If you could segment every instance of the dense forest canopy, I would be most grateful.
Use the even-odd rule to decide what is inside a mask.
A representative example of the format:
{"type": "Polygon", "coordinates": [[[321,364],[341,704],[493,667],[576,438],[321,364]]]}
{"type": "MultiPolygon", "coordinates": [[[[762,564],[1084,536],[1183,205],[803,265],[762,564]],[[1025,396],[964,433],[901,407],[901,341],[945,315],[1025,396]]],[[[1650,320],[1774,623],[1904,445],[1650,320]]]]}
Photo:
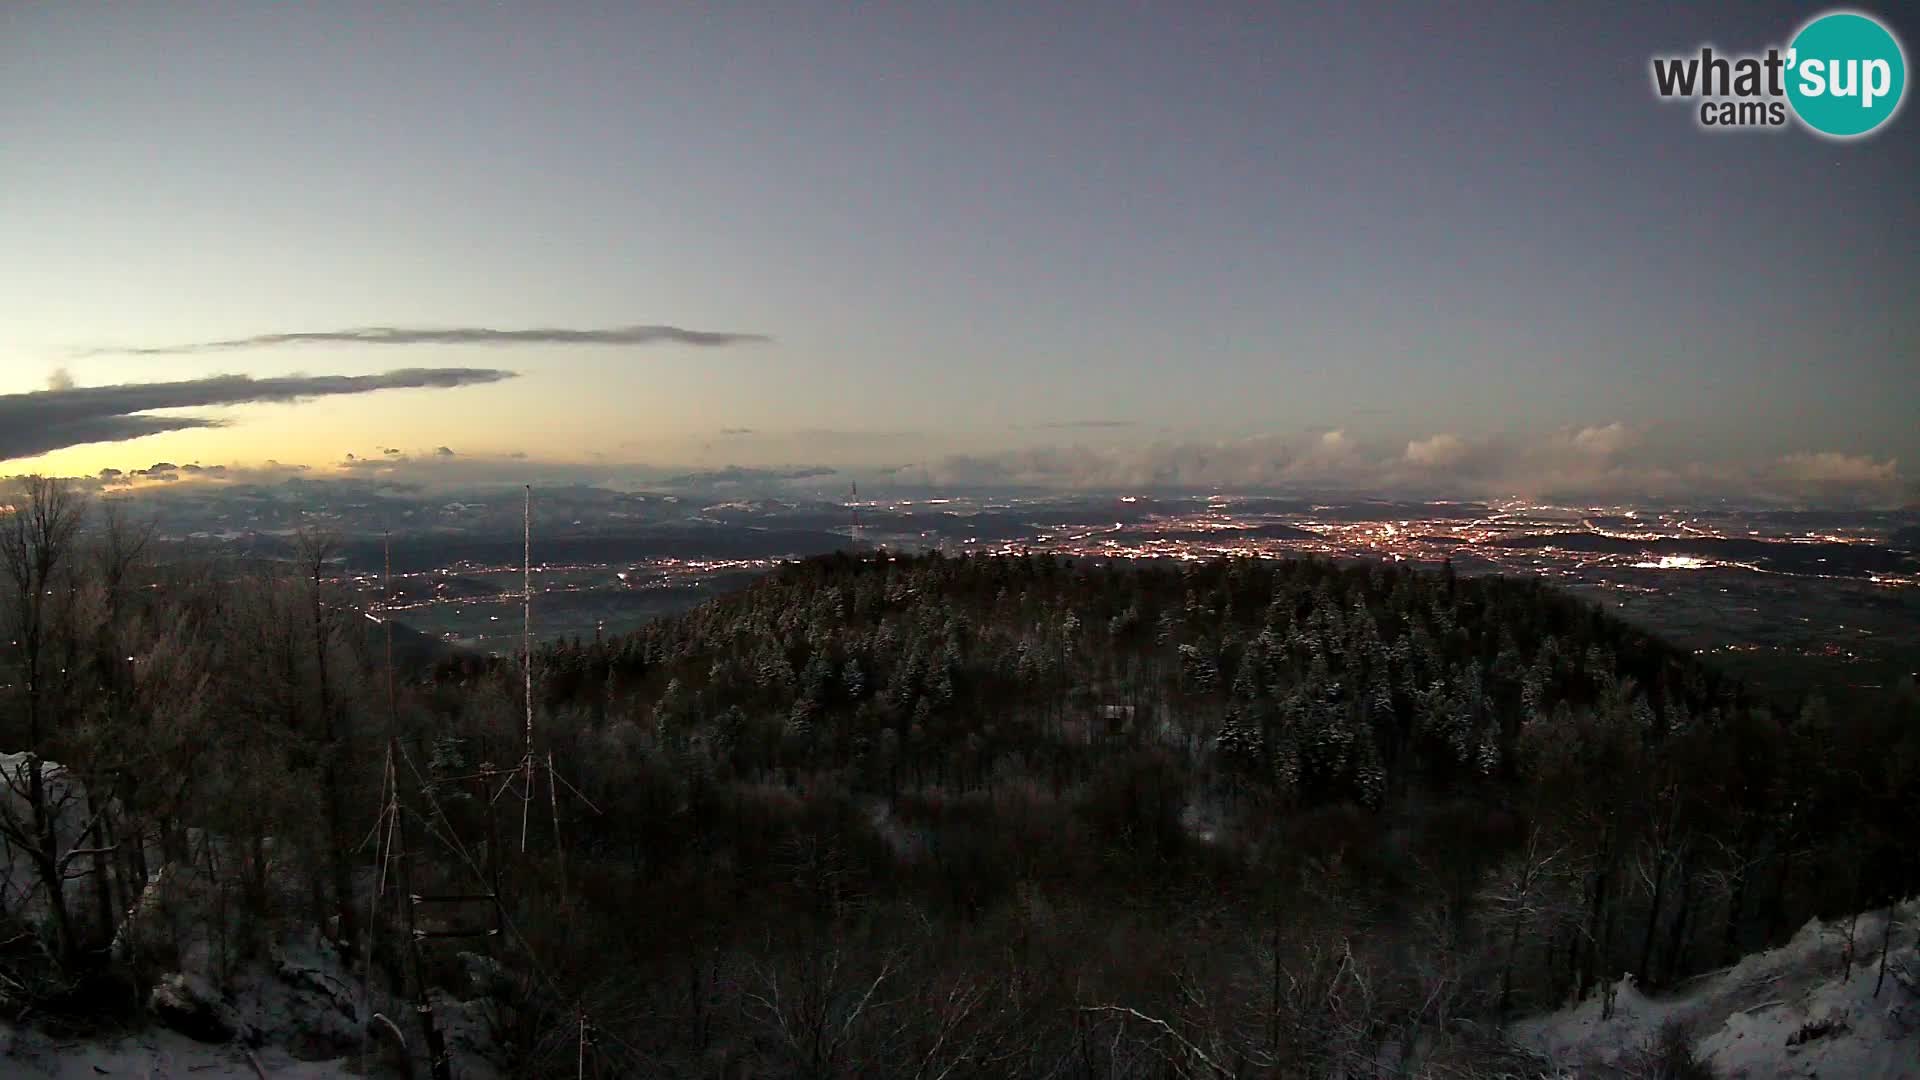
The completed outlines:
{"type": "Polygon", "coordinates": [[[337,546],[307,535],[290,562],[241,574],[150,560],[138,526],[49,482],[34,482],[0,521],[0,589],[8,646],[0,671],[0,750],[18,752],[0,827],[26,891],[1,917],[20,929],[0,959],[13,993],[70,1015],[115,986],[131,1001],[179,957],[109,948],[128,906],[209,843],[234,857],[208,875],[222,900],[230,965],[290,924],[317,926],[399,995],[465,985],[473,951],[489,952],[514,1071],[572,1075],[589,1015],[603,1075],[1330,1075],[1381,1060],[1475,1076],[1519,1068],[1494,1034],[1500,1018],[1606,987],[1623,974],[1666,985],[1787,934],[1811,915],[1857,910],[1920,891],[1920,861],[1904,820],[1920,802],[1920,699],[1908,685],[1871,710],[1759,698],[1690,655],[1537,581],[1309,560],[1113,566],[1052,558],[843,554],[787,564],[741,592],[620,638],[545,647],[533,659],[532,746],[519,659],[463,656],[393,675],[367,626],[378,605],[335,581],[337,546]],[[422,928],[380,868],[383,822],[407,837],[411,893],[492,896],[471,919],[501,932],[463,941],[456,913],[422,928]],[[68,806],[43,759],[83,785],[85,806],[68,806]]]}

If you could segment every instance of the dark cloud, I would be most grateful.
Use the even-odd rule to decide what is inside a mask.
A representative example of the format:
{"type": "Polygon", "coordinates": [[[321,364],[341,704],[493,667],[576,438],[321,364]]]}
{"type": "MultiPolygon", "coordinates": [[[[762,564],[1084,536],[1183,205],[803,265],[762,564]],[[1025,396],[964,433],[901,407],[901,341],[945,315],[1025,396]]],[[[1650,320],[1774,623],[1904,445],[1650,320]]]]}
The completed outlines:
{"type": "Polygon", "coordinates": [[[754,429],[747,427],[726,427],[719,430],[722,436],[735,437],[746,436],[754,434],[754,429]]]}
{"type": "Polygon", "coordinates": [[[124,415],[84,416],[58,422],[37,420],[30,415],[23,416],[13,408],[11,398],[28,397],[35,395],[0,395],[0,460],[28,457],[67,446],[90,443],[119,442],[172,431],[225,426],[225,422],[209,418],[124,415]]]}
{"type": "Polygon", "coordinates": [[[436,328],[365,327],[331,331],[282,333],[154,347],[100,349],[95,352],[134,355],[172,355],[311,344],[393,345],[563,345],[567,346],[677,344],[707,347],[766,342],[772,339],[762,334],[690,330],[666,325],[633,325],[606,329],[541,328],[518,330],[503,330],[478,327],[436,328]]]}
{"type": "Polygon", "coordinates": [[[1117,419],[1089,419],[1085,420],[1048,422],[1035,425],[1039,428],[1054,430],[1127,429],[1137,427],[1137,421],[1117,419]]]}
{"type": "Polygon", "coordinates": [[[451,457],[455,456],[455,452],[449,447],[443,445],[435,448],[434,455],[438,457],[451,457]]]}
{"type": "Polygon", "coordinates": [[[233,374],[188,381],[54,389],[0,396],[0,460],[28,457],[73,445],[122,441],[170,431],[225,426],[220,419],[145,415],[153,411],[270,402],[293,402],[309,398],[408,388],[448,388],[513,378],[514,372],[479,368],[413,368],[362,376],[295,376],[261,379],[233,374]]]}

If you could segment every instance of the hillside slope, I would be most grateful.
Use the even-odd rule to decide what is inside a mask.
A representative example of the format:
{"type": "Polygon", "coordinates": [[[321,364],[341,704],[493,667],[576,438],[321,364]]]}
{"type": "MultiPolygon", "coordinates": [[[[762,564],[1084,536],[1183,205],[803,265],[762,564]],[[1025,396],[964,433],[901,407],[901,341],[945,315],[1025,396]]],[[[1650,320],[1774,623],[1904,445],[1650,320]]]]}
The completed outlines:
{"type": "Polygon", "coordinates": [[[1853,964],[1847,964],[1850,920],[1809,921],[1786,945],[1747,956],[1734,966],[1699,977],[1671,995],[1643,996],[1628,977],[1616,985],[1613,1015],[1605,1019],[1599,996],[1572,1007],[1515,1024],[1510,1032],[1517,1041],[1583,1076],[1632,1071],[1668,1024],[1682,1025],[1698,1058],[1724,1078],[1831,1077],[1890,1080],[1920,1076],[1920,950],[1916,949],[1920,901],[1895,907],[1884,981],[1880,976],[1880,952],[1887,926],[1885,911],[1862,913],[1851,925],[1853,964]]]}
{"type": "MultiPolygon", "coordinates": [[[[308,580],[267,575],[138,590],[107,642],[80,621],[61,648],[83,662],[46,703],[0,696],[42,722],[15,746],[116,790],[112,835],[174,837],[168,866],[192,867],[216,901],[162,922],[120,975],[174,1027],[329,1061],[358,1055],[362,1027],[308,1039],[276,1012],[232,1022],[282,930],[344,941],[341,976],[500,1004],[517,1020],[494,1037],[513,1076],[579,1076],[583,1010],[599,1036],[586,1053],[602,1076],[1012,1076],[1319,1075],[1503,1075],[1520,1068],[1488,1024],[1587,997],[1627,972],[1662,990],[1789,939],[1802,921],[1920,892],[1908,817],[1920,800],[1920,694],[1868,709],[1760,697],[1687,652],[1542,583],[1370,564],[1236,560],[1177,566],[872,554],[787,563],[745,589],[623,636],[544,646],[532,663],[535,758],[528,758],[527,666],[468,654],[391,681],[351,615],[308,580]],[[458,911],[415,919],[400,896],[495,901],[494,930],[458,911]],[[477,981],[453,941],[482,936],[500,976],[477,981]],[[198,975],[203,1009],[188,1016],[163,993],[198,975]],[[381,822],[405,822],[406,883],[384,874],[402,840],[381,822]],[[215,969],[197,960],[206,940],[237,945],[215,969]],[[191,832],[218,837],[227,857],[199,858],[191,832]]],[[[111,862],[56,827],[61,854],[32,862],[56,917],[14,912],[20,940],[56,943],[0,967],[14,982],[58,988],[129,906],[65,902],[69,867],[111,862]]],[[[101,1018],[91,1007],[53,1033],[144,1023],[140,1008],[101,1018]]],[[[138,1041],[87,1067],[147,1069],[138,1041]]],[[[161,876],[108,865],[95,872],[139,890],[161,876]]],[[[369,1020],[355,997],[325,1007],[349,1025],[369,1020]]]]}

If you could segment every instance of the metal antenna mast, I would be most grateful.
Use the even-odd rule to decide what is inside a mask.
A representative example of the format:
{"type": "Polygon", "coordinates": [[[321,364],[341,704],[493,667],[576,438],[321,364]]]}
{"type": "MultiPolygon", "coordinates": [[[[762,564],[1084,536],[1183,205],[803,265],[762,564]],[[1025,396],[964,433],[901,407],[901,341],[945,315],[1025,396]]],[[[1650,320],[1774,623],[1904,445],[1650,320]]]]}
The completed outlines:
{"type": "Polygon", "coordinates": [[[521,839],[522,852],[527,849],[527,830],[534,779],[533,736],[534,714],[531,630],[531,484],[524,487],[523,527],[524,531],[523,566],[523,668],[525,711],[525,790],[523,798],[523,823],[521,839]]]}
{"type": "Polygon", "coordinates": [[[563,904],[567,893],[565,856],[558,810],[557,786],[565,782],[571,792],[597,814],[599,809],[555,771],[551,749],[546,753],[544,764],[536,760],[534,745],[533,651],[531,629],[531,485],[525,485],[523,576],[523,669],[525,703],[525,746],[522,769],[524,783],[522,793],[523,811],[521,846],[523,853],[528,849],[531,808],[535,797],[536,769],[544,767],[549,784],[549,808],[553,819],[555,856],[559,871],[563,904]]]}

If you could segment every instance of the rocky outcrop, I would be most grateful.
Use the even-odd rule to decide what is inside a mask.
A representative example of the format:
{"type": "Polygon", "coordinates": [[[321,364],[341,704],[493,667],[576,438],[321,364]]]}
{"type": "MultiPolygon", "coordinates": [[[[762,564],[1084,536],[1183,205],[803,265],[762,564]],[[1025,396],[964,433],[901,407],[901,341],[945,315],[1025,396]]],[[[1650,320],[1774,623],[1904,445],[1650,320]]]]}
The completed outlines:
{"type": "Polygon", "coordinates": [[[157,1023],[200,1042],[217,1044],[232,1041],[243,1033],[244,1025],[236,1011],[228,1005],[207,981],[197,976],[176,972],[162,978],[149,993],[148,1008],[157,1023]]]}

